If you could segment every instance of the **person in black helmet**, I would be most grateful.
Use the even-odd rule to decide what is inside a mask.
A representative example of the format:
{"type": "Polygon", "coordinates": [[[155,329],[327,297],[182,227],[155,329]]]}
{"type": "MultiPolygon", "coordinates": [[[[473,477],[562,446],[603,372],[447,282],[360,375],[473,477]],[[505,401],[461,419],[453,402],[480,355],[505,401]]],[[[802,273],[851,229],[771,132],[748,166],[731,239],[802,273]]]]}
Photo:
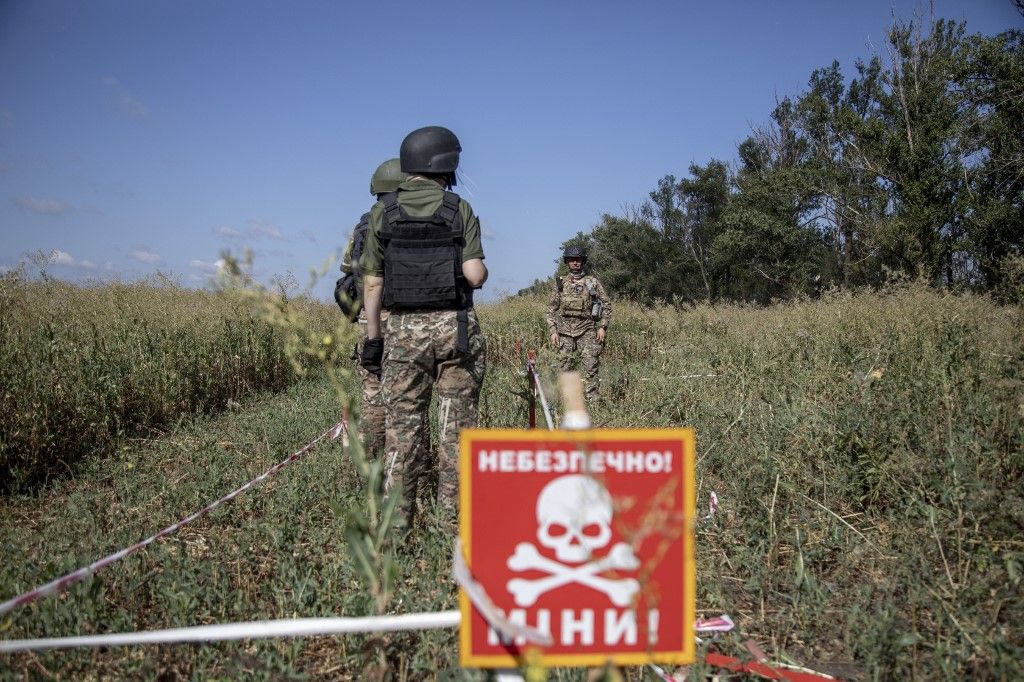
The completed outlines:
{"type": "Polygon", "coordinates": [[[447,128],[432,126],[414,130],[401,142],[400,169],[410,175],[395,191],[384,196],[370,211],[370,226],[361,260],[368,327],[361,363],[369,370],[381,372],[386,409],[386,489],[401,482],[404,499],[402,514],[409,525],[413,521],[419,488],[436,460],[430,453],[429,410],[432,394],[437,394],[438,504],[453,524],[458,501],[458,431],[476,425],[480,390],[485,372],[485,345],[473,306],[473,291],[483,285],[487,277],[478,219],[470,205],[449,189],[455,184],[461,146],[457,137],[447,128]],[[380,310],[389,310],[386,332],[381,340],[380,310]]]}
{"type": "Polygon", "coordinates": [[[596,402],[599,390],[599,358],[604,346],[611,313],[610,300],[600,282],[592,275],[585,272],[587,257],[585,249],[578,245],[570,245],[563,250],[563,259],[569,271],[566,276],[556,276],[555,285],[548,307],[547,322],[551,344],[559,350],[558,364],[563,371],[571,370],[574,356],[578,354],[583,366],[587,401],[592,404],[596,402]]]}

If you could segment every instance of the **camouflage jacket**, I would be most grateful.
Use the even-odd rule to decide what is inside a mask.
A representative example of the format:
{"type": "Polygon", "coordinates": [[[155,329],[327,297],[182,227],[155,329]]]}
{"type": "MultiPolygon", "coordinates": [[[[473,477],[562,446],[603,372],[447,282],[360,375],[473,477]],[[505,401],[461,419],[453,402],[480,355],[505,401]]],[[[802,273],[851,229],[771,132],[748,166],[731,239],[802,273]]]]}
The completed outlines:
{"type": "Polygon", "coordinates": [[[548,334],[556,332],[571,336],[578,336],[591,329],[607,329],[610,320],[611,306],[610,301],[603,287],[595,277],[584,274],[577,276],[570,274],[556,278],[556,284],[549,303],[547,315],[548,334]],[[596,320],[592,315],[595,303],[600,303],[600,312],[596,320]]]}

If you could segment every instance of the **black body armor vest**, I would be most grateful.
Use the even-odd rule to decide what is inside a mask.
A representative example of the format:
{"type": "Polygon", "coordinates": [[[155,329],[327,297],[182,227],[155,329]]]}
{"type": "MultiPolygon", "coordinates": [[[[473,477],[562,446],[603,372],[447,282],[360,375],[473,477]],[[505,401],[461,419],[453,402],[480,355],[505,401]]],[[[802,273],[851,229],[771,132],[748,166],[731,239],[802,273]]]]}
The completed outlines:
{"type": "Polygon", "coordinates": [[[424,217],[410,217],[399,204],[397,191],[383,196],[384,208],[383,223],[380,235],[384,258],[384,286],[382,306],[386,309],[415,309],[464,310],[472,307],[472,291],[462,273],[463,226],[457,194],[445,191],[441,205],[433,215],[424,217]]]}

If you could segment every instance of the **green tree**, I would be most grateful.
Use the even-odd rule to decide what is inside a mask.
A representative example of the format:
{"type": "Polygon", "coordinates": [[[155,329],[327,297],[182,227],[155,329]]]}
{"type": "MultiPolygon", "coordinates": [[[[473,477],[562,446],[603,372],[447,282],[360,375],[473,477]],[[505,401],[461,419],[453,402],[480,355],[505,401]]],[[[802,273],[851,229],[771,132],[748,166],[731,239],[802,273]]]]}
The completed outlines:
{"type": "MultiPolygon", "coordinates": [[[[643,302],[650,302],[672,291],[671,279],[674,271],[665,258],[665,241],[661,232],[648,221],[641,219],[634,220],[605,214],[589,234],[580,233],[563,244],[563,248],[572,244],[584,246],[588,253],[587,270],[597,275],[610,294],[643,302]]],[[[559,263],[559,273],[564,272],[564,264],[559,263]]]]}
{"type": "Polygon", "coordinates": [[[743,142],[739,149],[741,165],[735,180],[737,192],[727,204],[721,217],[722,231],[716,235],[710,251],[714,269],[722,275],[722,293],[727,299],[765,301],[814,291],[821,279],[823,269],[828,265],[828,251],[823,237],[806,217],[813,214],[815,197],[808,167],[809,144],[798,129],[796,111],[792,101],[786,98],[773,111],[771,124],[743,142]]]}
{"type": "Polygon", "coordinates": [[[837,61],[812,73],[805,93],[782,99],[772,112],[770,122],[739,145],[736,171],[720,161],[690,165],[688,177],[664,176],[642,204],[622,217],[604,215],[598,225],[566,243],[584,243],[591,252],[591,268],[599,270],[611,292],[643,301],[658,299],[726,299],[764,301],[814,292],[827,285],[856,286],[881,284],[893,272],[926,276],[937,285],[1012,286],[1024,266],[1024,34],[1012,30],[994,37],[966,34],[965,24],[934,19],[894,23],[883,52],[855,62],[856,75],[847,83],[837,61]]]}
{"type": "Polygon", "coordinates": [[[1010,31],[994,37],[970,36],[966,39],[963,52],[964,56],[955,75],[965,105],[971,112],[964,134],[963,151],[976,162],[967,171],[967,186],[960,202],[970,258],[976,265],[980,283],[989,288],[997,288],[1004,284],[1013,258],[1021,255],[1024,236],[1024,32],[1010,31]]]}
{"type": "Polygon", "coordinates": [[[889,67],[881,72],[882,90],[879,94],[879,116],[884,124],[883,133],[874,151],[889,192],[891,211],[882,225],[877,238],[880,247],[884,249],[886,264],[896,270],[929,276],[934,282],[952,284],[957,277],[957,254],[963,251],[963,227],[957,204],[965,178],[964,151],[959,135],[966,122],[950,77],[956,66],[964,30],[963,25],[939,19],[930,23],[928,35],[922,34],[920,25],[910,22],[894,26],[889,35],[889,67]]]}
{"type": "Polygon", "coordinates": [[[723,216],[731,197],[730,188],[732,181],[727,165],[720,160],[712,160],[705,166],[691,164],[689,168],[690,177],[682,179],[677,186],[677,192],[684,210],[684,229],[680,249],[689,256],[699,280],[691,285],[690,292],[703,291],[707,300],[712,301],[719,297],[724,281],[723,273],[716,270],[711,258],[712,244],[724,230],[723,216]]]}

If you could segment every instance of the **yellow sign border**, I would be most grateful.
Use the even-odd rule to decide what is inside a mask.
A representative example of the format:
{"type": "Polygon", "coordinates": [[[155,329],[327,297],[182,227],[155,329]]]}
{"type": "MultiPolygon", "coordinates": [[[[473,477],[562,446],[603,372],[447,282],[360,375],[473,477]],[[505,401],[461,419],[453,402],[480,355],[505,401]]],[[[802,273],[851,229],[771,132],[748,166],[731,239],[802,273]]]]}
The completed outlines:
{"type": "MultiPolygon", "coordinates": [[[[585,442],[599,440],[605,441],[628,440],[636,442],[647,440],[678,440],[682,446],[682,464],[684,521],[683,540],[683,599],[688,613],[683,613],[683,649],[609,654],[569,654],[539,655],[534,663],[542,667],[618,665],[642,665],[650,662],[681,665],[693,663],[695,658],[695,583],[696,573],[694,524],[696,520],[695,451],[695,431],[691,428],[550,430],[488,429],[463,429],[460,435],[460,501],[459,514],[461,543],[466,557],[471,556],[471,521],[470,514],[472,461],[470,456],[473,443],[512,440],[538,441],[561,440],[585,442]]],[[[509,668],[518,667],[524,662],[511,655],[469,655],[473,635],[471,628],[473,607],[464,590],[460,589],[459,598],[461,616],[460,639],[460,666],[468,668],[509,668]]]]}

